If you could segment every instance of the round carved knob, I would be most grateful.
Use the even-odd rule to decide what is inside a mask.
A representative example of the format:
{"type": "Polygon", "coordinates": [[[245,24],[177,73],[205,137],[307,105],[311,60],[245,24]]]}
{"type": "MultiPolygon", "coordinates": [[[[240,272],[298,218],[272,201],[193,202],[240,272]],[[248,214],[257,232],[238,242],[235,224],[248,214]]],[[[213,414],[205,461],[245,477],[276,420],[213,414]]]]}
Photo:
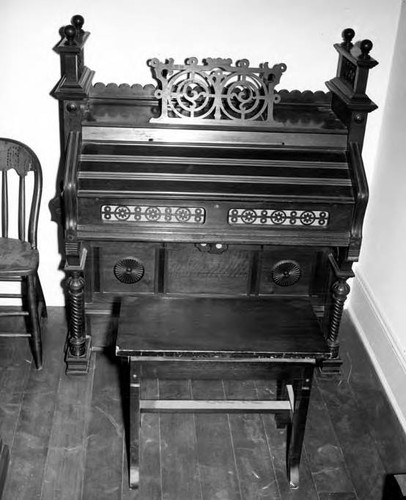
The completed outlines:
{"type": "Polygon", "coordinates": [[[369,53],[373,47],[373,42],[367,39],[365,40],[363,40],[360,45],[361,52],[361,56],[359,56],[363,59],[368,59],[370,58],[369,53]]]}
{"type": "Polygon", "coordinates": [[[79,15],[76,15],[72,17],[71,22],[78,32],[81,32],[84,24],[84,20],[83,16],[79,15]]]}
{"type": "Polygon", "coordinates": [[[76,103],[72,103],[72,102],[67,104],[66,108],[69,113],[73,113],[77,111],[78,109],[78,107],[76,103]]]}
{"type": "Polygon", "coordinates": [[[342,35],[343,41],[341,45],[347,49],[347,50],[351,49],[353,45],[352,42],[353,39],[355,35],[355,31],[351,28],[346,28],[342,33],[342,35]]]}
{"type": "Polygon", "coordinates": [[[272,270],[272,278],[275,283],[279,286],[290,286],[298,282],[301,277],[301,269],[299,265],[296,261],[290,260],[284,260],[275,264],[272,270]]]}
{"type": "Polygon", "coordinates": [[[76,29],[73,25],[69,25],[65,27],[64,32],[68,42],[68,45],[73,45],[74,43],[74,39],[76,35],[76,29]]]}
{"type": "Polygon", "coordinates": [[[113,271],[116,278],[121,282],[125,284],[133,284],[139,281],[143,278],[145,270],[144,266],[141,261],[132,257],[127,257],[116,262],[113,271]]]}

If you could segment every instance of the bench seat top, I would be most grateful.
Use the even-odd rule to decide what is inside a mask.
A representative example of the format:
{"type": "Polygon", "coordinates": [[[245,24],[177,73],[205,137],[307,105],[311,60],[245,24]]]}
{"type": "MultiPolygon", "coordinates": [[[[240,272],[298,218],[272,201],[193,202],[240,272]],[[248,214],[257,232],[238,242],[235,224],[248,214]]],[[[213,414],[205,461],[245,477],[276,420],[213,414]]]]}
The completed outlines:
{"type": "Polygon", "coordinates": [[[116,344],[116,355],[129,357],[158,356],[178,358],[187,357],[195,358],[216,356],[216,358],[305,358],[326,359],[330,357],[328,347],[308,298],[304,297],[267,297],[215,298],[188,296],[151,295],[124,298],[121,305],[119,326],[116,344]]]}

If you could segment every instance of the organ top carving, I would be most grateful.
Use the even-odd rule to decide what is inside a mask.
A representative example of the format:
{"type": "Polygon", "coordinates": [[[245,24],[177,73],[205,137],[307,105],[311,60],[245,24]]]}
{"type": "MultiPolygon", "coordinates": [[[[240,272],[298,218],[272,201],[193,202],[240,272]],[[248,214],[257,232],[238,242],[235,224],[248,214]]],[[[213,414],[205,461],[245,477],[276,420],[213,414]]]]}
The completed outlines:
{"type": "Polygon", "coordinates": [[[204,59],[200,65],[197,58],[192,57],[186,60],[184,64],[175,64],[172,58],[163,63],[157,59],[151,59],[148,63],[159,85],[154,96],[161,100],[161,114],[159,118],[153,118],[153,122],[173,123],[181,119],[183,124],[203,124],[213,123],[218,125],[224,122],[228,125],[277,126],[281,124],[274,119],[273,109],[274,103],[280,102],[280,96],[274,92],[274,88],[279,83],[282,73],[287,69],[285,64],[275,64],[271,69],[267,63],[260,64],[257,68],[250,67],[248,59],[243,59],[233,64],[231,59],[213,58],[204,59]]]}

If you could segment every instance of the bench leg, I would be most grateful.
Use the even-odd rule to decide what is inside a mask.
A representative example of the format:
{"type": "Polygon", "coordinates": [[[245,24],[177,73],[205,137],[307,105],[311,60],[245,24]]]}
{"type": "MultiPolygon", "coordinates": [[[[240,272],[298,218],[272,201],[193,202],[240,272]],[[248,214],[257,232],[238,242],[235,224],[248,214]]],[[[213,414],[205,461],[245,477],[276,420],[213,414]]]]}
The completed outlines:
{"type": "MultiPolygon", "coordinates": [[[[290,416],[285,412],[275,412],[275,422],[277,429],[281,429],[285,428],[290,424],[291,420],[290,416]]],[[[276,400],[281,401],[287,400],[288,396],[287,391],[286,384],[282,379],[277,379],[276,384],[276,400]]]]}
{"type": "Polygon", "coordinates": [[[136,363],[130,363],[130,465],[129,478],[130,488],[139,488],[139,446],[140,424],[140,379],[138,371],[138,367],[136,363]]]}
{"type": "Polygon", "coordinates": [[[294,407],[290,431],[288,438],[287,451],[287,457],[288,477],[291,488],[297,488],[299,485],[299,468],[306,423],[308,408],[310,397],[313,374],[313,367],[307,367],[303,369],[303,379],[294,382],[294,407]]]}

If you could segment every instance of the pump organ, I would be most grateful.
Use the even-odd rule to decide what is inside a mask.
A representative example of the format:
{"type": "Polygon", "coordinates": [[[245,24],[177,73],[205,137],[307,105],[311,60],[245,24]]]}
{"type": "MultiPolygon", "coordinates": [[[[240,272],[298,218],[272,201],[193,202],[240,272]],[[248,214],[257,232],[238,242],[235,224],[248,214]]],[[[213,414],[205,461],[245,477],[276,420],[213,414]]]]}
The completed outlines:
{"type": "Polygon", "coordinates": [[[342,43],[334,45],[338,53],[338,74],[327,83],[328,91],[288,91],[275,89],[286,68],[285,64],[250,66],[248,60],[208,59],[201,62],[193,57],[182,64],[154,59],[148,61],[157,85],[92,84],[94,73],[84,65],[84,45],[90,33],[84,31],[82,16],[75,16],[55,49],[61,57],[62,76],[52,94],[59,101],[62,156],[60,219],[66,263],[69,330],[66,357],[68,373],[86,373],[92,345],[101,347],[114,342],[114,326],[122,297],[129,295],[189,295],[207,297],[306,297],[320,322],[330,352],[323,369],[336,370],[339,363],[338,332],[343,306],[349,291],[347,279],[353,276],[352,266],[359,256],[368,191],[361,155],[367,116],[376,106],[365,93],[368,73],[377,63],[369,54],[373,44],[367,40],[353,45],[354,31],[344,30],[342,43]]]}

